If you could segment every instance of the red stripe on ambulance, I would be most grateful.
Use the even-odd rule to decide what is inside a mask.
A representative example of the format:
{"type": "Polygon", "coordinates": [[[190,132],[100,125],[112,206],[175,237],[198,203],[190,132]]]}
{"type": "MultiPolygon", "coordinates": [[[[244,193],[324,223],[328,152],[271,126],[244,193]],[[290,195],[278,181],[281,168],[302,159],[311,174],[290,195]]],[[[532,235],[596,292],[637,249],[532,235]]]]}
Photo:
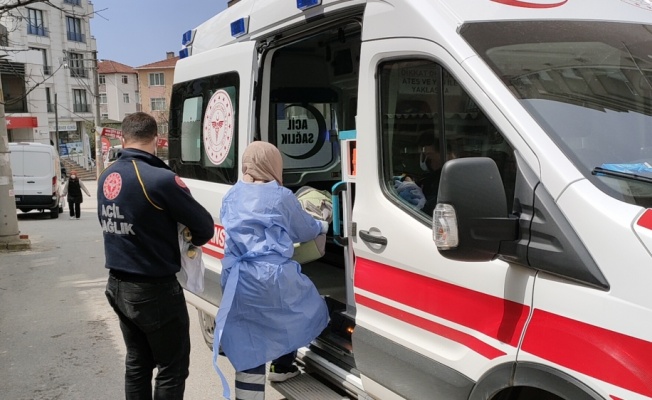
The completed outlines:
{"type": "Polygon", "coordinates": [[[355,296],[356,303],[365,306],[402,321],[433,333],[461,344],[467,347],[489,359],[493,359],[507,354],[502,351],[493,347],[470,335],[446,326],[409,313],[357,294],[355,296]]]}
{"type": "Polygon", "coordinates": [[[530,308],[525,305],[468,289],[455,285],[378,263],[367,259],[357,258],[355,269],[355,286],[361,289],[470,328],[503,342],[516,347],[524,327],[530,308]]]}
{"type": "Polygon", "coordinates": [[[224,257],[225,239],[225,231],[223,226],[215,224],[214,227],[214,235],[212,239],[202,247],[203,252],[208,255],[216,258],[221,259],[224,257]]]}
{"type": "Polygon", "coordinates": [[[522,346],[523,350],[542,358],[570,369],[645,396],[652,397],[652,342],[647,341],[538,309],[535,309],[522,346]]]}
{"type": "MultiPolygon", "coordinates": [[[[652,397],[652,342],[647,341],[535,308],[521,349],[533,355],[583,374],[648,397],[652,397]]],[[[529,311],[528,306],[409,272],[362,258],[357,258],[355,270],[355,287],[364,290],[475,330],[516,347],[529,311]]],[[[356,293],[356,301],[360,304],[402,321],[455,341],[490,359],[500,356],[499,350],[471,336],[360,295],[356,293]]]]}

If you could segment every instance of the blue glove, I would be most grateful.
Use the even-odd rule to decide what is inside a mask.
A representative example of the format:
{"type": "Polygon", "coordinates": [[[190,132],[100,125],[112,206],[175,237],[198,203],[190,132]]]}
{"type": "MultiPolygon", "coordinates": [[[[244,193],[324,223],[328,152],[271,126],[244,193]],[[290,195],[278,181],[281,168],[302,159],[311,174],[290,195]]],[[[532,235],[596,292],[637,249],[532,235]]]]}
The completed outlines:
{"type": "Polygon", "coordinates": [[[426,199],[422,191],[416,183],[411,181],[403,181],[399,178],[394,178],[394,187],[397,191],[401,199],[418,209],[422,209],[426,202],[426,199]]]}

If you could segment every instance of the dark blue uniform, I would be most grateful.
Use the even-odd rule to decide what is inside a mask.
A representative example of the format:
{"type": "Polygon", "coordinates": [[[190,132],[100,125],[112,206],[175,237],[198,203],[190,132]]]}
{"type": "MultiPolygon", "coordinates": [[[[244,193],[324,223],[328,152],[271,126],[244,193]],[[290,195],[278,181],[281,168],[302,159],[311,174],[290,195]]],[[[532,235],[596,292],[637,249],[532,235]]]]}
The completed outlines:
{"type": "Polygon", "coordinates": [[[177,175],[160,159],[146,152],[130,148],[121,150],[117,160],[103,172],[98,183],[98,217],[103,230],[106,256],[106,269],[151,277],[171,276],[179,272],[181,265],[178,238],[178,223],[185,225],[191,231],[193,245],[201,246],[214,236],[213,219],[206,209],[193,198],[189,190],[177,175]]]}
{"type": "Polygon", "coordinates": [[[180,248],[178,238],[178,223],[190,228],[193,244],[201,246],[214,236],[214,224],[211,215],[194,199],[181,179],[169,169],[165,163],[154,155],[135,149],[127,148],[119,152],[117,161],[104,171],[98,182],[98,217],[104,233],[106,267],[110,270],[106,293],[109,303],[118,315],[127,351],[125,381],[125,399],[152,399],[152,380],[154,367],[158,369],[155,381],[154,398],[170,400],[183,398],[188,373],[190,346],[188,313],[182,288],[175,277],[181,267],[180,248]]]}

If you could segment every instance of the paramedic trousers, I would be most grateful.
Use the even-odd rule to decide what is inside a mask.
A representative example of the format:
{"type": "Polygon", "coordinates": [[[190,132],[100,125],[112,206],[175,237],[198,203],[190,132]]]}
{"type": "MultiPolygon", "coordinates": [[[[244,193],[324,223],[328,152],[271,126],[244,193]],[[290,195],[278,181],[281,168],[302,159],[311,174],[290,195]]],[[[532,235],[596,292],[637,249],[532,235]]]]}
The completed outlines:
{"type": "Polygon", "coordinates": [[[159,400],[184,399],[185,381],[189,374],[190,339],[189,334],[189,317],[182,289],[175,276],[148,280],[144,282],[135,282],[129,277],[111,272],[106,289],[106,295],[110,304],[118,316],[126,348],[125,399],[130,400],[159,400]],[[158,368],[153,396],[151,383],[154,368],[158,368]]]}

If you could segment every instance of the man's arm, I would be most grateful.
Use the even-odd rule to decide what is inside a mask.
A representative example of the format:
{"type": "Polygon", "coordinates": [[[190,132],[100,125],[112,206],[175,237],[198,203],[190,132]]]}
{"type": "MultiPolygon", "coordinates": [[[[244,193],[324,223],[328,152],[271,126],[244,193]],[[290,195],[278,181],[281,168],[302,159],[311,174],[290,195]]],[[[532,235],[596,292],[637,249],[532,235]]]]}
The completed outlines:
{"type": "Polygon", "coordinates": [[[180,178],[176,175],[172,175],[171,180],[165,184],[165,197],[166,211],[170,213],[173,219],[185,226],[189,229],[192,235],[191,241],[193,245],[200,246],[208,242],[214,235],[214,223],[211,214],[198,202],[192,196],[190,191],[180,178]]]}

